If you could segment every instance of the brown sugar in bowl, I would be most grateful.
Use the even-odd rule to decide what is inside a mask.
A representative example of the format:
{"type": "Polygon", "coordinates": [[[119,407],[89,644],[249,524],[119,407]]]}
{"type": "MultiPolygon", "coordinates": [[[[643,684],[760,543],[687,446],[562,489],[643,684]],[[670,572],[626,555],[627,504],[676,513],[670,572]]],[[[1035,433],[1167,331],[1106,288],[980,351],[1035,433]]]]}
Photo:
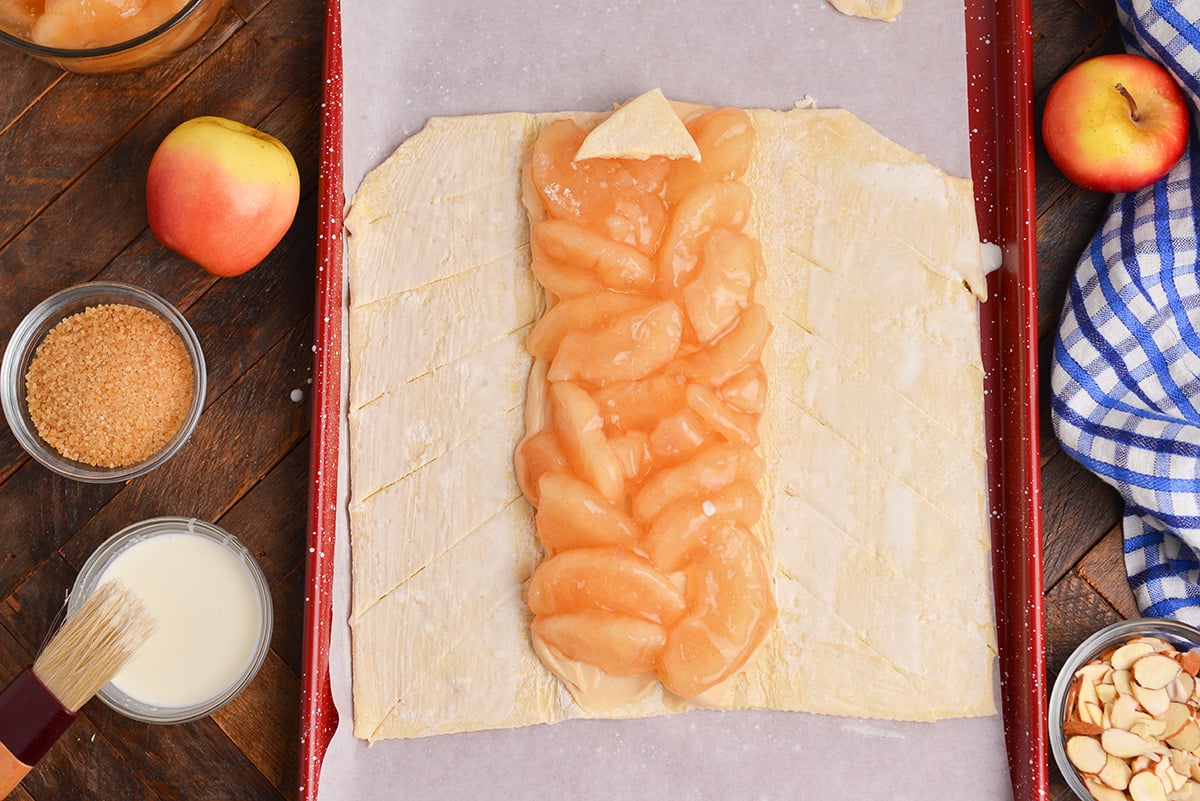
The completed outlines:
{"type": "Polygon", "coordinates": [[[14,332],[0,365],[0,398],[11,431],[27,452],[43,465],[67,477],[90,482],[124,481],[155,469],[181,448],[198,421],[206,389],[205,365],[199,343],[189,324],[175,308],[153,293],[137,287],[111,282],[92,282],[60,291],[33,309],[14,332]]]}

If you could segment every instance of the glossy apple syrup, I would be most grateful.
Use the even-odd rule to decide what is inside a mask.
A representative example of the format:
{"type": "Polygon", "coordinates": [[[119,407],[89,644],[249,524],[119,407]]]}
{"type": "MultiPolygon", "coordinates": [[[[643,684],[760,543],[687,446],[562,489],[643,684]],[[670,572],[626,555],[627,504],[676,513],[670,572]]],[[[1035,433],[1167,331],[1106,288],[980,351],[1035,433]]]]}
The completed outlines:
{"type": "Polygon", "coordinates": [[[587,133],[567,119],[544,128],[534,147],[528,174],[546,218],[531,226],[532,271],[547,293],[548,310],[531,332],[526,346],[544,372],[545,423],[522,441],[515,458],[521,488],[537,507],[536,526],[547,556],[531,577],[527,595],[536,647],[554,650],[547,664],[553,671],[560,657],[597,668],[610,677],[655,675],[672,694],[692,699],[740,671],[764,639],[776,615],[768,557],[754,529],[762,510],[758,424],[765,406],[766,378],[760,358],[772,326],[753,293],[763,271],[758,243],[745,233],[752,197],[741,178],[748,166],[756,135],[746,113],[726,108],[698,116],[688,124],[703,160],[573,159],[587,133]]]}

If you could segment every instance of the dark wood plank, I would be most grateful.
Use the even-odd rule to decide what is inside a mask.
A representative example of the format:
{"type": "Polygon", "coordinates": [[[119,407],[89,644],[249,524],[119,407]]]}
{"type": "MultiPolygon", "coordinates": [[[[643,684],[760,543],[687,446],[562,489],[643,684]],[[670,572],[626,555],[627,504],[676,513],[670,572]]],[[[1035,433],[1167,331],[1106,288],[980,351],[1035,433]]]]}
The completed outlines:
{"type": "Polygon", "coordinates": [[[271,650],[258,674],[247,689],[230,704],[213,715],[213,720],[239,749],[273,785],[284,798],[295,798],[298,766],[300,721],[300,678],[271,650]]]}
{"type": "Polygon", "coordinates": [[[1105,16],[1094,2],[1082,14],[1089,22],[1079,21],[1080,10],[1072,0],[1039,0],[1034,6],[1036,87],[1035,121],[1038,293],[1039,339],[1053,335],[1075,266],[1103,219],[1111,196],[1086,190],[1070,183],[1053,164],[1047,155],[1040,136],[1042,110],[1051,84],[1066,69],[1083,60],[1101,54],[1121,51],[1122,47],[1113,27],[1115,20],[1111,6],[1105,16]],[[1081,28],[1089,33],[1078,39],[1081,28]],[[1059,26],[1067,19],[1066,29],[1059,26]]]}
{"type": "Polygon", "coordinates": [[[29,461],[0,487],[0,529],[8,533],[3,550],[0,554],[0,596],[8,596],[40,566],[53,555],[58,546],[103,506],[116,490],[109,485],[84,484],[61,478],[29,461]]]}
{"type": "Polygon", "coordinates": [[[1110,530],[1120,518],[1122,507],[1118,494],[1086,470],[1066,453],[1060,451],[1047,464],[1042,473],[1043,487],[1043,525],[1047,534],[1043,545],[1044,573],[1047,586],[1052,586],[1069,570],[1110,530]]]}
{"type": "Polygon", "coordinates": [[[1096,592],[1124,618],[1132,618],[1140,615],[1129,585],[1122,548],[1123,534],[1119,525],[1110,530],[1080,561],[1078,568],[1080,574],[1096,592]]]}
{"type": "MultiPolygon", "coordinates": [[[[173,122],[159,120],[160,116],[187,117],[178,107],[183,101],[170,100],[137,130],[154,123],[152,133],[128,135],[10,244],[0,250],[0,270],[7,276],[0,295],[12,301],[0,304],[0,340],[7,337],[21,316],[42,298],[73,283],[97,277],[134,283],[160,293],[186,310],[216,280],[186,260],[161,248],[146,228],[143,187],[145,169],[154,148],[173,122]],[[89,258],[64,266],[62,252],[91,254],[89,258]],[[107,213],[97,214],[93,208],[107,209],[107,213]],[[46,263],[55,265],[55,270],[45,270],[46,263]]],[[[294,151],[305,188],[314,188],[317,171],[317,138],[320,85],[316,78],[320,58],[316,33],[283,41],[301,54],[286,64],[291,79],[259,80],[246,65],[241,73],[228,69],[229,63],[205,64],[184,86],[194,79],[208,86],[216,75],[274,88],[253,96],[270,108],[270,112],[242,118],[280,137],[294,151]]],[[[310,194],[292,229],[304,228],[289,255],[293,282],[295,265],[313,265],[314,231],[315,201],[310,194]]],[[[28,460],[5,426],[0,428],[0,482],[28,460]]],[[[309,0],[277,0],[276,7],[290,2],[308,9],[308,16],[290,23],[301,31],[306,21],[313,26],[318,5],[309,0]]],[[[257,35],[259,28],[278,24],[269,15],[249,28],[247,35],[257,35]]],[[[311,299],[312,277],[299,290],[302,298],[311,299]]],[[[250,302],[243,308],[247,313],[261,314],[260,307],[250,302]]],[[[266,47],[266,57],[278,58],[281,54],[266,47]]],[[[300,12],[292,7],[279,13],[295,15],[300,12]]],[[[214,103],[213,114],[224,111],[214,103]]],[[[209,358],[210,368],[220,362],[209,358]]]]}
{"type": "Polygon", "coordinates": [[[1094,42],[1103,36],[1103,27],[1073,0],[1043,0],[1032,5],[1034,89],[1038,95],[1047,90],[1052,82],[1077,59],[1081,51],[1081,44],[1094,42]]]}
{"type": "Polygon", "coordinates": [[[258,484],[217,522],[238,536],[256,556],[270,583],[275,616],[271,647],[297,677],[301,671],[301,654],[303,630],[304,570],[306,554],[306,504],[300,501],[307,496],[309,440],[302,441],[258,484]]]}
{"type": "MultiPolygon", "coordinates": [[[[284,581],[290,572],[305,559],[306,543],[307,505],[301,501],[306,497],[308,482],[308,438],[305,437],[258,483],[217,521],[221,526],[235,535],[255,556],[271,586],[284,581]]],[[[311,414],[307,400],[293,401],[289,394],[298,387],[294,384],[282,384],[274,388],[296,407],[293,412],[306,420],[311,414]]],[[[302,378],[298,385],[305,386],[302,378]]]]}
{"type": "Polygon", "coordinates": [[[304,602],[307,596],[306,579],[306,565],[302,562],[294,567],[288,574],[272,585],[272,598],[276,616],[276,625],[273,632],[272,648],[298,676],[302,671],[302,647],[304,632],[304,602]]]}
{"type": "Polygon", "coordinates": [[[8,78],[0,84],[0,136],[37,102],[45,92],[49,91],[65,74],[54,66],[26,57],[14,50],[0,47],[0,73],[8,78]]]}
{"type": "Polygon", "coordinates": [[[41,564],[36,574],[36,580],[25,581],[0,603],[0,620],[25,651],[38,654],[45,639],[65,612],[66,599],[71,588],[77,571],[67,564],[58,553],[54,553],[41,564]]]}
{"type": "MultiPolygon", "coordinates": [[[[86,718],[124,763],[125,772],[131,777],[137,777],[152,788],[152,799],[186,801],[278,801],[282,796],[256,766],[229,738],[212,717],[173,726],[150,725],[127,719],[96,700],[85,708],[81,719],[86,718]]],[[[63,798],[86,798],[90,795],[59,796],[63,798]]],[[[108,795],[104,797],[125,798],[117,794],[108,795]]],[[[97,780],[94,787],[105,786],[97,780]]],[[[41,797],[34,789],[34,797],[41,797]]]]}
{"type": "Polygon", "coordinates": [[[22,786],[18,786],[14,792],[8,797],[7,801],[35,801],[22,786]]]}
{"type": "MultiPolygon", "coordinates": [[[[294,796],[299,726],[299,673],[272,651],[259,675],[243,695],[213,718],[235,745],[286,799],[294,796]]],[[[297,493],[295,463],[307,463],[305,448],[300,447],[251,493],[254,503],[240,504],[243,518],[254,519],[259,531],[241,529],[234,531],[255,553],[268,575],[279,574],[279,580],[286,583],[289,577],[282,563],[289,562],[292,571],[302,559],[304,520],[287,511],[271,510],[271,503],[284,508],[299,505],[285,501],[303,496],[303,484],[297,493]],[[267,531],[275,543],[263,543],[267,531]]],[[[76,572],[56,553],[42,565],[34,576],[0,604],[0,618],[25,651],[35,654],[63,607],[64,599],[76,572]]],[[[300,617],[290,610],[300,608],[300,598],[285,596],[287,612],[276,624],[295,629],[300,617]]],[[[290,631],[285,631],[284,642],[290,641],[290,631]]]]}
{"type": "Polygon", "coordinates": [[[1097,630],[1122,618],[1117,612],[1081,575],[1073,571],[1046,593],[1048,605],[1046,616],[1047,660],[1050,677],[1055,677],[1070,654],[1081,642],[1097,630]]]}

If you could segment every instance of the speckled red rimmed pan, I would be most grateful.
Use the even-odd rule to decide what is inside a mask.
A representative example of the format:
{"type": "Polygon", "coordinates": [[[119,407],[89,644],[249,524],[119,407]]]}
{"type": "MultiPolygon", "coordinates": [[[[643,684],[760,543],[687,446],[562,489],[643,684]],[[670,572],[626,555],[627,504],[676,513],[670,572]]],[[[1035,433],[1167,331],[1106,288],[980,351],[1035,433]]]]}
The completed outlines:
{"type": "MultiPolygon", "coordinates": [[[[1004,264],[989,278],[992,301],[981,307],[982,346],[987,375],[987,408],[994,552],[993,567],[999,633],[1003,712],[1015,801],[1045,799],[1048,793],[1039,462],[1038,458],[1037,351],[1031,13],[1028,0],[967,0],[965,9],[972,172],[981,238],[1001,246],[1004,264]]],[[[342,66],[340,1],[327,0],[319,210],[310,503],[298,799],[317,800],[321,763],[338,721],[329,688],[329,660],[341,404],[343,280],[342,66]]]]}

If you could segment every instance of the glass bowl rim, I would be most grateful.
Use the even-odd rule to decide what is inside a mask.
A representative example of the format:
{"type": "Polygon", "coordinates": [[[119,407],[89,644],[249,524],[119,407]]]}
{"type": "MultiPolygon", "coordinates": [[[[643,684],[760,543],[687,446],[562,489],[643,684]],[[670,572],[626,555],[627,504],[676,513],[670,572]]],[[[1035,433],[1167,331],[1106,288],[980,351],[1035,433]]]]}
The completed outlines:
{"type": "Polygon", "coordinates": [[[143,722],[164,725],[183,723],[203,718],[222,708],[239,696],[259,673],[269,650],[274,629],[274,608],[269,584],[258,562],[248,548],[235,536],[220,526],[195,517],[173,516],[159,516],[130,524],[107,539],[90,554],[77,575],[67,599],[68,615],[74,612],[98,586],[97,581],[105,568],[127,548],[147,539],[166,534],[186,533],[206,537],[230,551],[246,569],[255,590],[260,615],[258,639],[253,653],[239,676],[222,691],[210,699],[183,707],[163,707],[159,712],[149,711],[155,707],[123,694],[109,683],[104,685],[96,695],[103,703],[124,716],[143,722]],[[124,698],[140,707],[131,707],[124,698]]]}
{"type": "Polygon", "coordinates": [[[113,281],[97,280],[74,285],[54,293],[37,304],[23,317],[14,330],[0,358],[0,406],[14,438],[33,459],[58,475],[86,483],[117,483],[144,475],[161,466],[176,454],[190,438],[200,419],[207,392],[207,369],[202,347],[194,330],[181,312],[172,304],[154,292],[131,284],[113,281]],[[25,353],[34,353],[50,329],[34,342],[39,328],[53,318],[56,324],[70,315],[58,316],[61,310],[71,304],[87,301],[91,298],[105,295],[140,303],[166,321],[182,340],[193,369],[194,385],[189,410],[178,431],[157,451],[142,461],[118,468],[101,468],[68,459],[42,440],[28,416],[21,408],[20,394],[24,378],[18,366],[25,353]]]}
{"type": "Polygon", "coordinates": [[[132,50],[157,38],[185,20],[210,0],[186,0],[182,8],[168,19],[154,28],[129,40],[99,47],[74,49],[48,46],[35,43],[0,28],[0,41],[33,56],[68,61],[110,56],[132,50]]]}

